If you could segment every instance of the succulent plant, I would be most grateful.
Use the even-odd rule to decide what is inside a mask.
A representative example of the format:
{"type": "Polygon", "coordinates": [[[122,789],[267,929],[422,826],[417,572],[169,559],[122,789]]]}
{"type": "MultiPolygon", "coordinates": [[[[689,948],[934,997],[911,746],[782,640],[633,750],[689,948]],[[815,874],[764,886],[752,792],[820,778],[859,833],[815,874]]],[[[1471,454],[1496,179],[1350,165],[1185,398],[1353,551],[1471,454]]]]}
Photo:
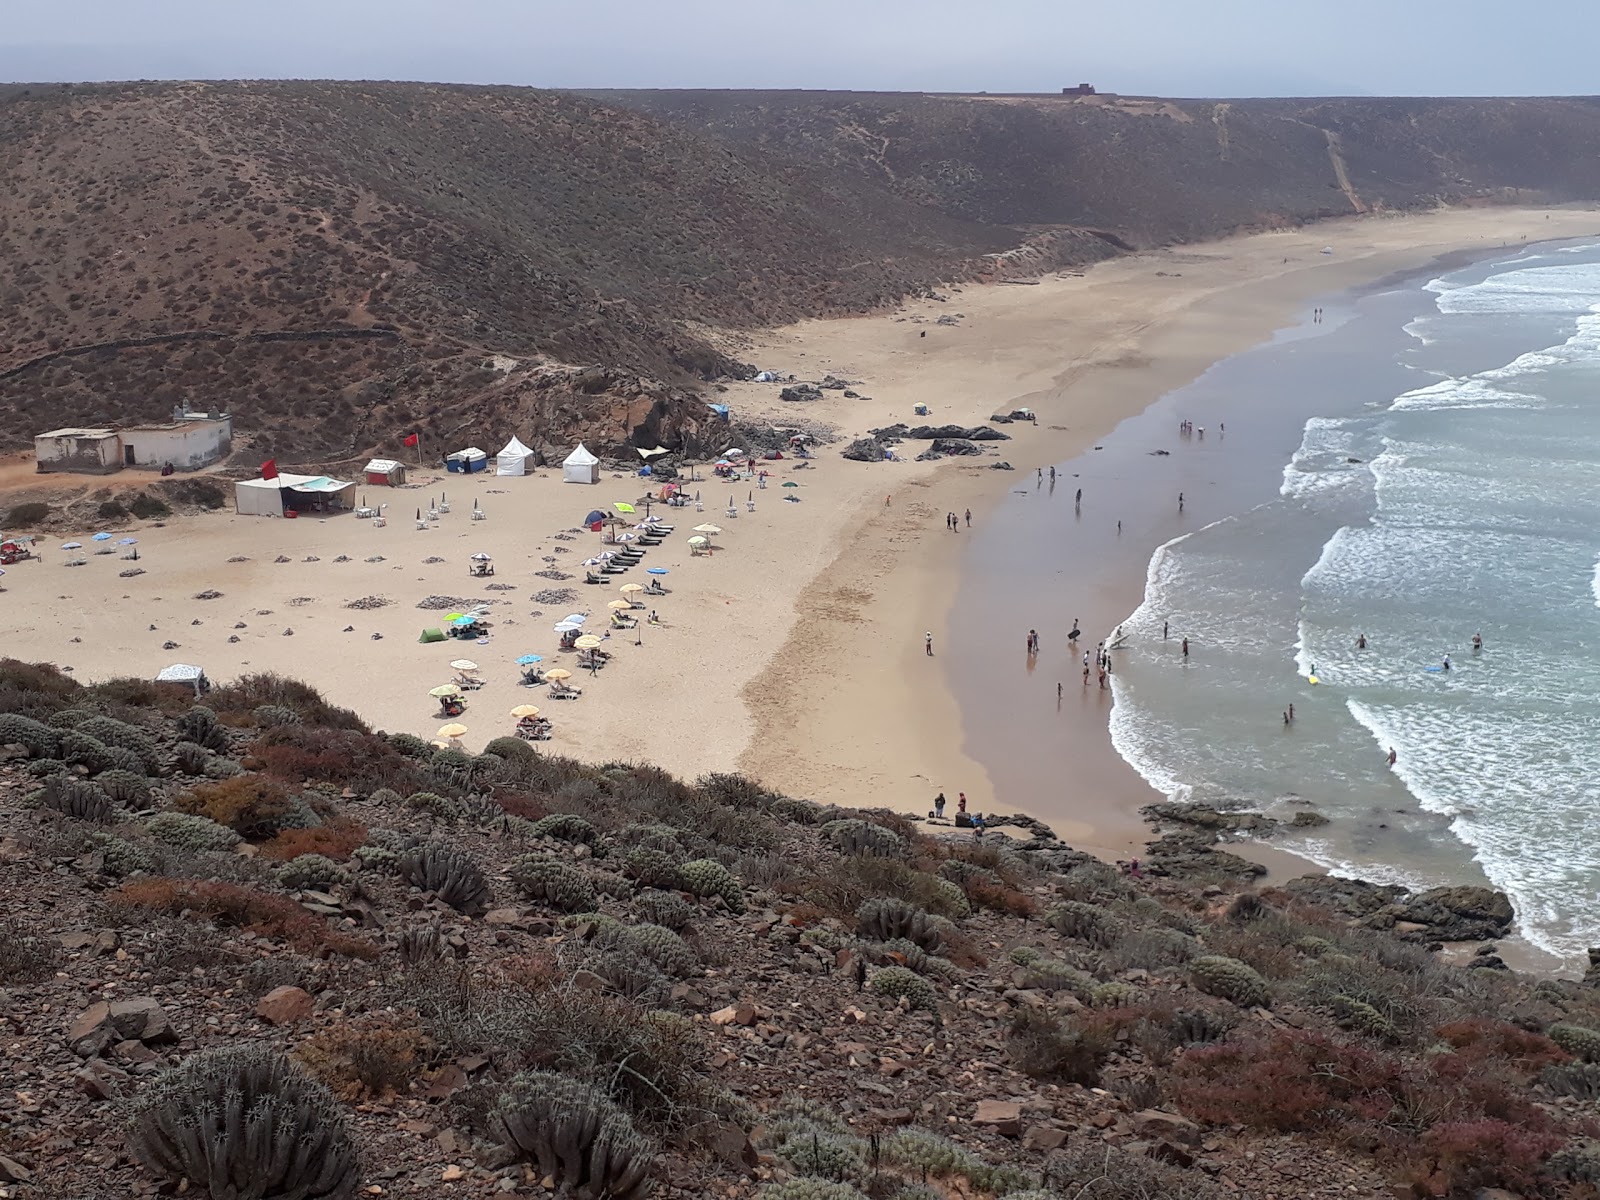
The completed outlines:
{"type": "Polygon", "coordinates": [[[31,756],[38,758],[66,758],[60,751],[60,731],[43,723],[15,713],[0,713],[0,745],[21,745],[27,748],[31,756]]]}
{"type": "Polygon", "coordinates": [[[695,910],[675,892],[652,889],[638,891],[634,898],[635,909],[645,920],[672,930],[681,930],[691,921],[695,910]]]}
{"type": "Polygon", "coordinates": [[[1564,1023],[1557,1023],[1548,1028],[1547,1036],[1562,1049],[1584,1063],[1600,1063],[1600,1032],[1587,1027],[1564,1023]]]}
{"type": "Polygon", "coordinates": [[[1328,1003],[1341,1027],[1380,1040],[1391,1041],[1397,1037],[1397,1030],[1391,1019],[1370,1004],[1357,998],[1345,995],[1334,995],[1328,1003]]]}
{"type": "Polygon", "coordinates": [[[493,739],[484,747],[483,754],[493,755],[512,763],[528,761],[539,758],[537,750],[527,742],[517,737],[502,736],[493,739]]]}
{"type": "Polygon", "coordinates": [[[612,990],[624,997],[653,1008],[665,1004],[671,987],[671,979],[652,962],[621,945],[613,945],[589,956],[585,961],[588,970],[605,980],[612,990]]]}
{"type": "Polygon", "coordinates": [[[661,888],[677,888],[681,856],[649,846],[632,846],[623,855],[622,868],[624,873],[642,885],[661,888]]]}
{"type": "Polygon", "coordinates": [[[1600,1063],[1574,1062],[1560,1064],[1548,1067],[1539,1075],[1539,1084],[1556,1096],[1568,1096],[1589,1101],[1600,1100],[1600,1063]]]}
{"type": "Polygon", "coordinates": [[[697,859],[684,863],[679,867],[678,878],[679,885],[682,889],[700,897],[720,896],[731,912],[741,915],[746,909],[742,890],[736,878],[721,864],[712,859],[697,859]]]}
{"type": "Polygon", "coordinates": [[[1234,1028],[1237,1020],[1205,1008],[1180,1010],[1173,1014],[1168,1027],[1178,1043],[1186,1046],[1204,1044],[1219,1041],[1234,1028]]]}
{"type": "Polygon", "coordinates": [[[508,867],[508,874],[519,889],[528,899],[540,902],[564,912],[584,912],[594,908],[596,901],[595,889],[584,874],[569,864],[559,860],[535,854],[518,858],[508,867]]]}
{"type": "Polygon", "coordinates": [[[188,741],[180,741],[174,749],[174,761],[178,769],[186,775],[203,775],[207,765],[213,756],[204,746],[188,741]]]}
{"type": "Polygon", "coordinates": [[[352,855],[360,870],[385,873],[398,873],[401,852],[384,846],[368,844],[356,848],[352,855]]]}
{"type": "MultiPolygon", "coordinates": [[[[206,759],[202,772],[208,779],[223,779],[230,778],[243,774],[244,770],[241,764],[233,759],[218,755],[213,755],[206,759]]],[[[285,828],[294,826],[281,826],[285,828]]]]}
{"type": "Polygon", "coordinates": [[[1121,1008],[1130,1006],[1138,1001],[1139,994],[1138,989],[1127,983],[1118,981],[1111,981],[1096,986],[1091,993],[1091,1002],[1095,1008],[1121,1008]]]}
{"type": "Polygon", "coordinates": [[[488,883],[475,861],[465,852],[445,842],[429,841],[402,854],[397,867],[399,875],[413,886],[435,894],[440,900],[460,912],[471,913],[485,908],[491,896],[488,883]]]}
{"type": "Polygon", "coordinates": [[[69,708],[56,711],[48,716],[44,723],[55,730],[65,730],[75,728],[82,722],[98,714],[90,710],[79,708],[69,708]]]}
{"type": "Polygon", "coordinates": [[[880,941],[903,939],[913,942],[929,952],[936,952],[942,944],[944,934],[948,927],[942,919],[933,916],[920,907],[896,898],[880,897],[866,900],[857,911],[858,931],[865,937],[880,941]]]}
{"type": "Polygon", "coordinates": [[[699,965],[697,956],[677,933],[654,923],[620,927],[627,932],[620,944],[626,949],[647,959],[666,974],[682,978],[694,972],[699,965]]]}
{"type": "Polygon", "coordinates": [[[158,1077],[133,1102],[127,1135],[132,1152],[150,1169],[173,1184],[186,1180],[215,1197],[314,1200],[348,1200],[360,1182],[357,1152],[347,1132],[342,1111],[327,1089],[284,1056],[264,1046],[244,1045],[201,1051],[158,1077]]]}
{"type": "Polygon", "coordinates": [[[511,1078],[487,1118],[492,1136],[526,1161],[536,1162],[540,1173],[553,1179],[558,1192],[590,1200],[639,1200],[650,1191],[650,1168],[655,1149],[636,1131],[627,1115],[599,1090],[579,1081],[550,1072],[528,1071],[511,1078]]]}
{"type": "Polygon", "coordinates": [[[409,808],[426,812],[441,820],[450,821],[458,820],[462,815],[461,806],[456,802],[434,792],[428,791],[419,791],[405,798],[404,805],[409,808]]]}
{"type": "Polygon", "coordinates": [[[390,743],[399,753],[408,758],[423,760],[430,760],[435,749],[427,740],[408,733],[395,733],[387,735],[390,743]]]}
{"type": "Polygon", "coordinates": [[[1218,955],[1207,955],[1193,960],[1189,965],[1192,980],[1201,991],[1230,1001],[1242,1007],[1264,1007],[1270,1004],[1269,989],[1263,977],[1248,965],[1236,959],[1218,955]]]}
{"type": "Polygon", "coordinates": [[[845,854],[884,857],[899,857],[905,853],[905,844],[899,835],[880,825],[856,818],[848,818],[828,822],[821,827],[822,835],[836,848],[845,854]]]}
{"type": "Polygon", "coordinates": [[[1594,1185],[1600,1183],[1600,1141],[1573,1142],[1554,1153],[1546,1164],[1548,1172],[1557,1179],[1594,1185]]]}
{"type": "Polygon", "coordinates": [[[908,968],[896,965],[878,970],[870,979],[868,987],[875,994],[898,1000],[903,997],[908,999],[912,1008],[937,1013],[937,993],[929,981],[908,968]]]}
{"type": "Polygon", "coordinates": [[[230,850],[243,839],[235,831],[203,816],[168,811],[156,814],[145,821],[145,827],[152,837],[171,846],[192,851],[211,851],[230,850]]]}
{"type": "Polygon", "coordinates": [[[105,716],[94,716],[78,724],[73,732],[92,738],[109,747],[119,747],[136,754],[147,774],[159,773],[162,763],[162,754],[156,738],[146,729],[105,716]]]}
{"type": "Polygon", "coordinates": [[[801,1177],[766,1186],[757,1195],[757,1200],[867,1200],[866,1194],[849,1184],[811,1177],[801,1177]]]}
{"type": "Polygon", "coordinates": [[[215,752],[226,751],[230,745],[226,730],[218,722],[216,713],[208,707],[196,705],[178,717],[175,723],[180,737],[215,752]]]}
{"type": "Polygon", "coordinates": [[[43,786],[35,796],[39,804],[72,819],[103,824],[116,819],[117,810],[108,795],[95,783],[65,774],[59,774],[47,778],[43,786]]]}
{"type": "Polygon", "coordinates": [[[1092,976],[1058,959],[1039,959],[1027,966],[1022,981],[1022,987],[1052,992],[1061,991],[1068,992],[1084,1002],[1092,1002],[1095,990],[1099,986],[1092,976]]]}
{"type": "Polygon", "coordinates": [[[856,1136],[828,1133],[813,1129],[793,1133],[777,1147],[777,1157],[799,1175],[836,1183],[864,1178],[867,1168],[866,1144],[856,1136]]]}
{"type": "Polygon", "coordinates": [[[816,825],[823,810],[815,803],[784,796],[780,796],[772,800],[768,808],[769,813],[775,818],[803,825],[816,825]]]}
{"type": "Polygon", "coordinates": [[[117,763],[106,744],[77,730],[70,730],[63,733],[60,740],[60,757],[70,764],[84,767],[91,775],[113,768],[117,763]]]}
{"type": "Polygon", "coordinates": [[[1116,932],[1113,924],[1104,909],[1097,905],[1083,901],[1068,900],[1050,910],[1044,918],[1047,924],[1065,936],[1085,942],[1097,948],[1108,948],[1116,939],[1116,932]]]}
{"type": "Polygon", "coordinates": [[[297,856],[278,868],[276,876],[280,885],[290,890],[313,889],[323,889],[332,885],[348,887],[353,883],[353,877],[344,867],[321,854],[310,853],[297,856]]]}
{"type": "Polygon", "coordinates": [[[267,704],[259,706],[253,710],[252,716],[258,727],[265,729],[302,724],[301,716],[295,710],[281,705],[267,704]]]}
{"type": "Polygon", "coordinates": [[[29,776],[42,779],[70,771],[69,765],[61,760],[52,758],[30,759],[26,764],[24,769],[29,776]]]}
{"type": "Polygon", "coordinates": [[[154,873],[156,866],[155,860],[145,848],[131,841],[103,832],[97,832],[90,835],[92,844],[102,857],[103,869],[106,874],[119,879],[135,873],[154,873]]]}
{"type": "Polygon", "coordinates": [[[1021,966],[1028,966],[1045,959],[1045,954],[1037,948],[1023,945],[1012,948],[1008,953],[1009,959],[1014,963],[1021,966]]]}
{"type": "Polygon", "coordinates": [[[409,965],[416,965],[438,961],[449,956],[447,947],[441,927],[436,922],[423,925],[412,926],[402,931],[397,940],[396,947],[402,960],[409,965]]]}
{"type": "Polygon", "coordinates": [[[564,813],[553,813],[533,823],[533,836],[542,838],[547,837],[566,842],[594,845],[599,841],[599,833],[592,823],[580,816],[564,813]]]}

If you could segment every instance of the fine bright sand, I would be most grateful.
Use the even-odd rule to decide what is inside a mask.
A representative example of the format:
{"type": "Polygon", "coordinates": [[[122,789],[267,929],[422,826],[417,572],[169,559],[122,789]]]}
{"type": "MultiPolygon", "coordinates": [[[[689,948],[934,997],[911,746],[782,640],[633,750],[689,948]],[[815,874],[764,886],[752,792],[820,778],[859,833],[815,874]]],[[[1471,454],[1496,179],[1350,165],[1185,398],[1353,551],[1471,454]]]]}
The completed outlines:
{"type": "MultiPolygon", "coordinates": [[[[647,760],[685,776],[742,769],[797,797],[927,811],[934,791],[965,791],[974,810],[1027,810],[1027,797],[997,796],[964,745],[954,686],[922,644],[1013,633],[945,628],[963,541],[943,529],[945,513],[973,509],[973,537],[1014,476],[986,469],[994,459],[856,464],[824,445],[809,468],[786,457],[746,511],[755,482],[700,481],[705,508],[656,509],[677,531],[627,574],[587,587],[580,562],[600,549],[600,535],[571,532],[589,510],[640,499],[646,480],[607,472],[598,486],[564,485],[556,468],[518,479],[412,471],[411,488],[356,487],[369,503],[390,502],[384,529],[346,515],[292,521],[218,514],[107,528],[138,539],[139,562],[97,553],[84,528],[84,566],[47,541],[42,560],[9,568],[3,582],[9,654],[71,667],[77,679],[150,675],[174,661],[199,664],[217,681],[264,670],[302,678],[379,728],[432,737],[444,722],[427,690],[451,679],[450,659],[472,658],[487,681],[460,718],[469,750],[512,730],[511,707],[535,703],[556,723],[550,750],[598,760],[647,760]],[[621,582],[649,582],[648,566],[668,567],[669,596],[645,598],[667,624],[610,637],[611,663],[593,680],[557,648],[553,624],[570,612],[589,611],[589,629],[602,629],[621,582]],[[418,644],[418,633],[444,616],[415,606],[430,594],[489,602],[490,642],[418,644]],[[574,671],[580,700],[548,702],[543,688],[520,688],[514,658],[530,652],[574,671]],[[711,557],[691,557],[686,538],[703,521],[723,527],[711,557]],[[424,532],[414,528],[414,509],[443,494],[453,510],[424,532]],[[494,556],[493,579],[468,577],[474,551],[494,556]],[[536,591],[570,587],[573,603],[535,603],[536,591]],[[346,607],[369,596],[390,601],[375,610],[346,607]],[[553,568],[574,577],[560,582],[532,574],[553,568]],[[475,499],[488,519],[469,519],[475,499]]],[[[933,423],[975,424],[1009,407],[1032,406],[1039,426],[1013,424],[1000,453],[1021,472],[1066,459],[1211,363],[1263,340],[1313,298],[1425,264],[1438,254],[1597,232],[1596,214],[1569,210],[1477,209],[1398,217],[1364,217],[1132,256],[1030,285],[970,286],[878,316],[810,322],[738,340],[730,348],[759,366],[813,380],[833,372],[871,400],[828,391],[818,403],[782,403],[775,385],[736,383],[724,397],[739,417],[830,422],[847,438],[912,416],[913,403],[929,404],[933,423]]],[[[1082,743],[1059,833],[1072,844],[1113,856],[1133,851],[1149,790],[1112,750],[1102,720],[1085,720],[1063,734],[1082,743]]],[[[1137,604],[1143,576],[1106,582],[1137,604]]]]}

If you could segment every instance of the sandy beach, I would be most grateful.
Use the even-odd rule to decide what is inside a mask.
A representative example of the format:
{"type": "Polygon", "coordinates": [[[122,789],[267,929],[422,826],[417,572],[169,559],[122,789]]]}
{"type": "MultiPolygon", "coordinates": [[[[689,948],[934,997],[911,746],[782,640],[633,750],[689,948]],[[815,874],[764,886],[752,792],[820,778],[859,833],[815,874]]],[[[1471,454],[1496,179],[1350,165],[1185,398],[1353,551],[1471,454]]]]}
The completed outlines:
{"type": "MultiPolygon", "coordinates": [[[[556,468],[518,479],[413,471],[411,488],[357,487],[368,503],[390,502],[385,528],[347,516],[289,521],[220,514],[104,527],[138,539],[139,561],[98,553],[83,528],[83,566],[47,539],[42,560],[10,568],[3,581],[12,655],[68,665],[80,679],[149,674],[174,661],[199,664],[218,680],[261,670],[302,677],[381,728],[432,736],[443,722],[427,690],[452,678],[451,659],[474,659],[485,681],[462,717],[469,749],[510,731],[514,704],[536,703],[556,722],[552,750],[600,760],[648,760],[684,775],[743,769],[796,796],[925,811],[935,791],[965,792],[975,810],[1029,810],[1028,798],[998,794],[965,745],[945,649],[955,640],[1013,633],[947,627],[961,549],[1014,478],[1091,446],[1118,422],[1228,355],[1260,342],[1316,297],[1420,266],[1439,254],[1597,232],[1594,212],[1476,208],[1405,217],[1367,217],[1134,256],[1031,284],[971,286],[872,317],[811,322],[729,342],[746,361],[806,380],[836,374],[869,400],[826,391],[816,403],[783,403],[774,384],[736,383],[722,396],[739,418],[830,423],[847,439],[930,406],[932,423],[978,424],[996,411],[1031,405],[1040,422],[1010,425],[1000,451],[1019,475],[989,470],[990,459],[857,464],[824,446],[811,466],[772,462],[769,484],[699,482],[705,509],[660,510],[678,529],[629,574],[587,587],[581,562],[599,550],[600,535],[574,531],[588,510],[641,499],[647,480],[607,472],[598,486],[563,485],[556,468]],[[515,657],[530,653],[575,670],[551,626],[573,611],[602,627],[619,582],[648,582],[643,567],[664,567],[670,595],[647,599],[666,624],[612,634],[610,664],[570,703],[519,686],[515,657]],[[447,612],[417,607],[430,595],[489,604],[488,644],[417,642],[447,612]],[[723,527],[714,555],[691,557],[689,528],[706,521],[723,527]],[[444,495],[452,511],[418,531],[412,513],[444,495]],[[972,510],[972,531],[952,536],[942,525],[946,513],[972,510]],[[494,556],[493,579],[469,577],[470,554],[494,556]],[[571,589],[572,599],[536,600],[547,589],[571,589]]],[[[1064,839],[1110,856],[1134,847],[1149,789],[1111,750],[1102,716],[1070,726],[1082,746],[1071,819],[1055,821],[1064,839]]],[[[40,485],[12,471],[2,500],[8,509],[40,485]]],[[[1107,581],[1117,594],[1139,587],[1139,578],[1107,581]]]]}

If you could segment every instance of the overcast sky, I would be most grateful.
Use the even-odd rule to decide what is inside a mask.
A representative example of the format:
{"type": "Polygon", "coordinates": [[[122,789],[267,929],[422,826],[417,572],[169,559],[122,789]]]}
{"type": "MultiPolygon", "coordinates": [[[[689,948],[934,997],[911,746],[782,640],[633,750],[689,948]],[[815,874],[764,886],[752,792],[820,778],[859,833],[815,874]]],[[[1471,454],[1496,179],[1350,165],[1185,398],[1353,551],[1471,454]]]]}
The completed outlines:
{"type": "Polygon", "coordinates": [[[377,78],[568,87],[824,88],[956,91],[1052,91],[1084,80],[1125,93],[1201,96],[1364,94],[1485,95],[1600,93],[1600,3],[1586,0],[1365,0],[939,0],[257,0],[17,0],[0,19],[0,81],[174,78],[377,78]]]}

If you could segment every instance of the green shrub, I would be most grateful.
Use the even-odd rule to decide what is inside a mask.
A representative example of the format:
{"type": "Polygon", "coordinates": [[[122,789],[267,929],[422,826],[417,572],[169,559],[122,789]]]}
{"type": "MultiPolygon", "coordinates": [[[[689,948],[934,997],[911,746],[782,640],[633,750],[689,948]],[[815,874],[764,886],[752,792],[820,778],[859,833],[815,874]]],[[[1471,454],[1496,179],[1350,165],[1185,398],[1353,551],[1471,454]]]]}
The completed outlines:
{"type": "Polygon", "coordinates": [[[140,492],[133,498],[128,507],[132,514],[139,519],[160,519],[171,515],[171,509],[165,502],[145,492],[140,492]]]}
{"type": "Polygon", "coordinates": [[[900,857],[905,853],[905,844],[898,834],[875,823],[853,818],[830,821],[821,827],[821,833],[828,842],[845,854],[855,856],[900,857]]]}
{"type": "Polygon", "coordinates": [[[892,966],[877,971],[870,979],[868,987],[875,994],[896,1000],[906,997],[913,1009],[921,1009],[937,1015],[937,995],[935,989],[926,979],[906,967],[892,966]]]}
{"type": "Polygon", "coordinates": [[[1266,982],[1261,975],[1248,965],[1236,959],[1218,955],[1207,955],[1190,962],[1191,979],[1201,991],[1230,1001],[1242,1007],[1267,1007],[1271,1001],[1266,982]]]}
{"type": "Polygon", "coordinates": [[[231,849],[243,840],[238,833],[206,817],[170,811],[155,814],[145,822],[145,827],[152,837],[168,845],[191,851],[223,851],[231,849]]]}
{"type": "Polygon", "coordinates": [[[323,890],[332,885],[348,887],[353,883],[353,876],[343,867],[320,853],[300,854],[279,867],[276,874],[279,884],[289,890],[323,890]]]}
{"type": "Polygon", "coordinates": [[[543,903],[564,912],[585,912],[595,908],[596,896],[593,886],[585,875],[567,863],[539,855],[528,855],[517,859],[510,866],[507,873],[526,898],[543,903]]]}
{"type": "Polygon", "coordinates": [[[38,758],[65,758],[60,749],[60,731],[43,723],[15,713],[0,713],[0,745],[21,745],[27,748],[31,756],[38,758]]]}
{"type": "Polygon", "coordinates": [[[1548,1028],[1547,1036],[1563,1050],[1585,1063],[1600,1063],[1600,1033],[1590,1028],[1566,1023],[1557,1023],[1548,1028]]]}
{"type": "Polygon", "coordinates": [[[579,816],[563,813],[553,813],[533,823],[532,836],[542,838],[546,837],[570,843],[583,843],[593,846],[599,841],[599,833],[592,823],[579,816]]]}
{"type": "Polygon", "coordinates": [[[602,1092],[588,1084],[548,1071],[529,1071],[513,1077],[499,1095],[489,1115],[489,1129],[495,1138],[525,1161],[536,1162],[540,1173],[552,1178],[559,1194],[614,1200],[639,1200],[648,1192],[654,1147],[634,1129],[631,1119],[602,1092]]]}
{"type": "Polygon", "coordinates": [[[493,755],[513,764],[538,759],[538,752],[529,743],[520,738],[512,736],[502,736],[491,740],[484,748],[483,753],[487,755],[493,755]]]}
{"type": "Polygon", "coordinates": [[[720,897],[732,913],[741,914],[745,911],[744,895],[737,880],[722,864],[710,859],[699,859],[684,863],[679,867],[678,880],[681,889],[699,897],[720,897]]]}

